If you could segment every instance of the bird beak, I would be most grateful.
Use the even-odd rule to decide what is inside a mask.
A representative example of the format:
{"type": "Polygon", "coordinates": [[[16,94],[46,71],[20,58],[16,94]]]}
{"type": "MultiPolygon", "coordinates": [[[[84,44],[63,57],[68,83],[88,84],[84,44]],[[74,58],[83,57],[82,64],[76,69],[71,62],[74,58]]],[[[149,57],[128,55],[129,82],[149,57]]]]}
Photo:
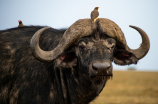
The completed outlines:
{"type": "Polygon", "coordinates": [[[20,22],[20,20],[17,21],[20,22]]]}

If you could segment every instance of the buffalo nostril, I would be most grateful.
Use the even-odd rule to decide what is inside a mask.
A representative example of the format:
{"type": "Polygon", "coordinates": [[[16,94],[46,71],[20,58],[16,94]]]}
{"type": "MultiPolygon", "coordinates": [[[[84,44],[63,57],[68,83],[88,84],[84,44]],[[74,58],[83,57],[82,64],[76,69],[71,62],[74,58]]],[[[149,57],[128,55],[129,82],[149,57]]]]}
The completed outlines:
{"type": "Polygon", "coordinates": [[[109,62],[94,62],[92,65],[92,66],[95,70],[106,69],[107,69],[111,66],[109,62]]]}

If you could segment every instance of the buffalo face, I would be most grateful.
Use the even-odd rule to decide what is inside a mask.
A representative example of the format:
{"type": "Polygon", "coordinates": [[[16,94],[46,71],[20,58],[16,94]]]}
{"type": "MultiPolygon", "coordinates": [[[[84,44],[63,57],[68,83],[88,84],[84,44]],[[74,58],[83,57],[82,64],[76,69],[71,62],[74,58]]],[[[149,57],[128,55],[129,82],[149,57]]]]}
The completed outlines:
{"type": "MultiPolygon", "coordinates": [[[[116,43],[116,41],[112,38],[107,37],[103,36],[104,37],[99,36],[99,39],[96,39],[93,34],[89,36],[83,37],[79,39],[76,45],[67,50],[56,59],[55,62],[56,67],[68,68],[77,67],[76,71],[78,68],[81,72],[82,73],[88,77],[94,82],[105,82],[106,80],[111,78],[113,74],[112,73],[112,65],[111,63],[113,59],[113,55],[116,43]]],[[[99,35],[98,33],[97,35],[99,35]]]]}
{"type": "Polygon", "coordinates": [[[116,43],[114,39],[110,38],[103,37],[103,38],[96,39],[92,36],[89,36],[79,39],[78,44],[76,47],[76,54],[78,58],[79,62],[78,63],[80,68],[83,72],[84,73],[90,77],[93,81],[100,81],[108,79],[112,76],[112,67],[111,60],[112,62],[113,53],[116,43]]]}

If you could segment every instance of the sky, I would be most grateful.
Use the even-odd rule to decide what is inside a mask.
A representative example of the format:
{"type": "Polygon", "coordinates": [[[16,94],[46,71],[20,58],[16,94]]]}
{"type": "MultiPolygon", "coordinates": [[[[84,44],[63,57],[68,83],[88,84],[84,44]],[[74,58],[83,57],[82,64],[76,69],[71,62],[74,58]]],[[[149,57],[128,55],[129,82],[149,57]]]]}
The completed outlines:
{"type": "Polygon", "coordinates": [[[18,25],[18,20],[22,20],[24,25],[31,25],[50,26],[50,27],[58,29],[63,28],[67,28],[73,24],[73,23],[79,19],[90,18],[90,14],[94,7],[100,7],[99,10],[99,18],[107,18],[113,21],[117,24],[118,24],[124,33],[127,43],[130,48],[135,49],[139,47],[141,43],[142,42],[141,37],[137,31],[129,27],[129,25],[132,25],[137,26],[141,28],[148,34],[150,41],[150,49],[147,55],[136,64],[138,65],[121,66],[115,65],[113,62],[113,66],[114,70],[126,70],[129,68],[135,68],[139,71],[158,71],[158,40],[157,42],[158,36],[158,0],[0,0],[0,30],[3,30],[15,27],[19,26],[18,25]]]}

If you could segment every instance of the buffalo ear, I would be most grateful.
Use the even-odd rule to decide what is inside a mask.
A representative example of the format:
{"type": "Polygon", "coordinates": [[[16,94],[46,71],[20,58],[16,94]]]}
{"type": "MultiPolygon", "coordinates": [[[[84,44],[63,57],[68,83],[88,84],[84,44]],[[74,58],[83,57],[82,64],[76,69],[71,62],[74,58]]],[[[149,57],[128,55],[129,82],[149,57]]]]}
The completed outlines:
{"type": "Polygon", "coordinates": [[[133,64],[137,64],[138,59],[137,59],[135,55],[123,49],[118,49],[116,48],[114,52],[113,59],[114,63],[120,65],[126,65],[133,64]]]}
{"type": "Polygon", "coordinates": [[[77,58],[74,52],[66,52],[64,53],[57,58],[56,60],[56,64],[58,67],[62,67],[69,68],[73,66],[76,66],[77,64],[77,58]]]}

